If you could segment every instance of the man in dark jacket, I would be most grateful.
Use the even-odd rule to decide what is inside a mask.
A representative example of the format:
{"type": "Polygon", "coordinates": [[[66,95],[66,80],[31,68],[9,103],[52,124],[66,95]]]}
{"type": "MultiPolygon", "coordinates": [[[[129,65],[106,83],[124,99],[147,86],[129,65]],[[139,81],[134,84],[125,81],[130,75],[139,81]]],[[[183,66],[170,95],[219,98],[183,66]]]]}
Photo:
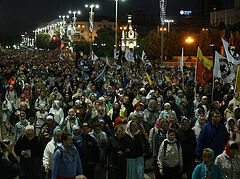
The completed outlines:
{"type": "Polygon", "coordinates": [[[196,150],[196,154],[197,158],[201,158],[200,157],[204,148],[210,148],[214,151],[216,156],[217,156],[222,153],[229,139],[229,135],[224,125],[220,123],[221,119],[221,116],[219,111],[215,111],[211,113],[211,118],[209,121],[202,129],[199,136],[197,145],[196,150]]]}
{"type": "Polygon", "coordinates": [[[191,178],[194,167],[195,155],[194,150],[195,152],[196,144],[196,139],[194,131],[190,128],[190,121],[189,119],[184,117],[181,122],[181,128],[180,128],[176,131],[176,135],[177,139],[180,143],[182,148],[183,166],[183,173],[187,174],[188,178],[191,178]]]}
{"type": "Polygon", "coordinates": [[[2,142],[0,142],[0,173],[2,178],[7,179],[13,179],[17,177],[20,173],[20,171],[21,171],[17,160],[12,153],[13,147],[15,145],[11,144],[7,145],[2,142]],[[8,159],[4,158],[4,153],[7,152],[8,154],[8,159]]]}
{"type": "Polygon", "coordinates": [[[89,128],[87,123],[83,123],[83,124],[80,135],[73,138],[73,142],[79,153],[81,159],[83,171],[84,175],[89,179],[94,179],[94,175],[96,169],[97,171],[98,167],[96,166],[99,162],[99,150],[95,139],[89,135],[89,128]]]}

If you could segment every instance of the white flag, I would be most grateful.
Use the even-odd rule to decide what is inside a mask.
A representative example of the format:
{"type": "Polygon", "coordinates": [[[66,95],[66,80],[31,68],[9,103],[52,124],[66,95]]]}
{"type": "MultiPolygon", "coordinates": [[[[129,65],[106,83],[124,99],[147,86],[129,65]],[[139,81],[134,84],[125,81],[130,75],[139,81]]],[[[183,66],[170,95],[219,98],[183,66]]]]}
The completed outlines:
{"type": "Polygon", "coordinates": [[[142,61],[147,65],[152,66],[151,62],[149,61],[145,52],[143,50],[142,52],[142,61]]]}
{"type": "Polygon", "coordinates": [[[117,60],[119,59],[120,51],[121,50],[114,49],[114,59],[117,60]]]}
{"type": "Polygon", "coordinates": [[[180,60],[180,68],[183,75],[183,59],[184,53],[184,49],[182,47],[182,52],[180,60]]]}
{"type": "Polygon", "coordinates": [[[91,60],[95,62],[98,58],[94,52],[92,50],[92,53],[91,60]]]}
{"type": "Polygon", "coordinates": [[[222,78],[225,83],[231,83],[234,77],[233,67],[232,64],[228,62],[227,58],[226,58],[221,55],[216,51],[215,52],[215,60],[213,72],[214,77],[222,78]]]}
{"type": "Polygon", "coordinates": [[[239,54],[237,54],[236,50],[231,46],[230,46],[228,42],[223,39],[222,39],[225,51],[225,52],[228,62],[230,62],[235,65],[239,65],[240,63],[240,58],[239,54]]]}
{"type": "Polygon", "coordinates": [[[132,52],[127,48],[126,47],[125,56],[126,60],[132,62],[134,62],[134,53],[132,52]]]}

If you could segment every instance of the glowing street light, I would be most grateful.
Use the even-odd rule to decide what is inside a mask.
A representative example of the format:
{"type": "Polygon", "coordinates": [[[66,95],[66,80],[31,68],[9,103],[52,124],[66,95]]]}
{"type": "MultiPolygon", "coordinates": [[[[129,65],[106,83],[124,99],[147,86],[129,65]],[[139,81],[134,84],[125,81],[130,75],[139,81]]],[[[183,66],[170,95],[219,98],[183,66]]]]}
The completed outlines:
{"type": "Polygon", "coordinates": [[[195,41],[194,40],[193,38],[189,36],[185,41],[187,44],[191,44],[195,41]]]}

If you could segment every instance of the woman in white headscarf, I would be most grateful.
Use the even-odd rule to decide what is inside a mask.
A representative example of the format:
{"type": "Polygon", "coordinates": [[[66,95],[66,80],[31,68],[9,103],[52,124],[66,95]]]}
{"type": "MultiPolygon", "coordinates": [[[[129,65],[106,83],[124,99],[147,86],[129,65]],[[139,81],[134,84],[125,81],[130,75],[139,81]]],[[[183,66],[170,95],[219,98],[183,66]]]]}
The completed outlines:
{"type": "Polygon", "coordinates": [[[52,103],[52,107],[49,112],[50,113],[54,114],[54,119],[60,126],[64,120],[64,113],[62,109],[61,107],[60,109],[60,102],[58,100],[54,100],[53,105],[52,103]]]}
{"type": "Polygon", "coordinates": [[[149,148],[149,144],[145,137],[140,131],[138,127],[138,125],[136,121],[129,121],[126,127],[125,135],[123,140],[123,144],[124,152],[126,156],[127,160],[127,178],[130,179],[144,179],[144,160],[143,155],[149,148]]]}

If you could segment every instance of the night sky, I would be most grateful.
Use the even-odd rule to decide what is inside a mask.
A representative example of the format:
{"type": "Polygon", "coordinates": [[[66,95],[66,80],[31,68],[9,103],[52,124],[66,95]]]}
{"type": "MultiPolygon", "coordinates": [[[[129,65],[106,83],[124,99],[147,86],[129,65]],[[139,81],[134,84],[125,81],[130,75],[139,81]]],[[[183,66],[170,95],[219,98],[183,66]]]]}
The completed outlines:
{"type": "MultiPolygon", "coordinates": [[[[32,29],[42,23],[48,22],[48,21],[58,17],[59,14],[66,14],[69,10],[73,10],[77,9],[81,10],[83,14],[87,15],[87,11],[84,6],[87,3],[96,2],[100,5],[100,9],[96,10],[94,14],[101,16],[115,16],[115,0],[99,0],[95,1],[83,0],[0,0],[0,33],[7,35],[19,33],[29,29],[32,29]]],[[[125,16],[129,11],[133,11],[140,7],[144,12],[146,15],[156,14],[159,12],[159,0],[125,0],[125,2],[120,2],[119,11],[119,16],[125,16]]],[[[168,14],[178,13],[180,9],[189,10],[195,10],[195,0],[168,0],[167,9],[168,14]]]]}

